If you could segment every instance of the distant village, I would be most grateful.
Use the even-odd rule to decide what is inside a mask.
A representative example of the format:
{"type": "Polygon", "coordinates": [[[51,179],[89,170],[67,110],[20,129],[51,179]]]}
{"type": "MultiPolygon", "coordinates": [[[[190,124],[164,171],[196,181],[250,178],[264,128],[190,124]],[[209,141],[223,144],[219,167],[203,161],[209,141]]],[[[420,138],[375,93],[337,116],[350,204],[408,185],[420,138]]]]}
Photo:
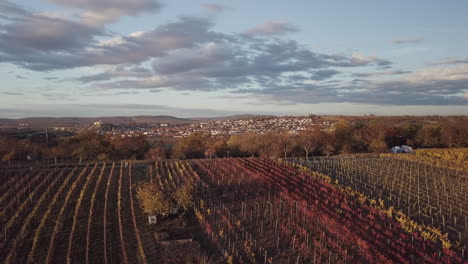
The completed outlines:
{"type": "Polygon", "coordinates": [[[211,134],[213,136],[222,136],[240,134],[247,132],[254,132],[260,134],[264,134],[271,131],[288,131],[293,135],[297,134],[301,131],[309,129],[318,129],[324,131],[333,131],[335,121],[327,120],[323,120],[314,116],[308,116],[304,117],[257,117],[241,119],[204,122],[200,122],[188,124],[169,123],[141,124],[106,124],[98,121],[93,124],[101,134],[111,135],[125,137],[133,137],[143,135],[146,137],[171,137],[175,138],[186,137],[195,132],[203,132],[211,134]]]}

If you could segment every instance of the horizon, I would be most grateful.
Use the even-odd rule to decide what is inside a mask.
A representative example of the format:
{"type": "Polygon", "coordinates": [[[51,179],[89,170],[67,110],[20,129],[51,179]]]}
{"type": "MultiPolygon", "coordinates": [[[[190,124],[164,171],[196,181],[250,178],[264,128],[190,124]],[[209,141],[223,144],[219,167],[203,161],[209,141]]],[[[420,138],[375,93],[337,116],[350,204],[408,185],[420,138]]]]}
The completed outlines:
{"type": "Polygon", "coordinates": [[[468,1],[453,1],[449,4],[436,1],[395,1],[377,4],[369,0],[357,3],[334,1],[299,1],[294,4],[282,2],[272,4],[267,1],[247,2],[211,1],[117,0],[66,0],[14,1],[0,0],[0,69],[3,83],[0,89],[0,118],[57,117],[170,116],[185,118],[222,117],[247,114],[285,116],[315,115],[376,116],[447,116],[468,114],[468,21],[464,11],[468,9],[468,1]]]}
{"type": "Polygon", "coordinates": [[[439,117],[443,118],[452,117],[468,117],[468,114],[450,115],[413,115],[409,114],[405,115],[376,115],[371,113],[369,114],[358,115],[336,114],[328,114],[318,115],[311,113],[310,114],[298,115],[293,115],[253,114],[224,115],[220,116],[211,116],[189,117],[184,116],[162,115],[126,115],[104,116],[31,116],[16,118],[0,117],[0,119],[17,120],[23,119],[48,118],[55,119],[78,118],[89,119],[96,118],[94,119],[105,118],[120,118],[143,117],[166,117],[171,118],[193,120],[193,121],[207,119],[217,119],[237,117],[243,118],[244,117],[271,117],[275,118],[292,117],[307,117],[311,115],[321,117],[374,117],[378,118],[380,117],[384,118],[401,117],[439,117]]]}

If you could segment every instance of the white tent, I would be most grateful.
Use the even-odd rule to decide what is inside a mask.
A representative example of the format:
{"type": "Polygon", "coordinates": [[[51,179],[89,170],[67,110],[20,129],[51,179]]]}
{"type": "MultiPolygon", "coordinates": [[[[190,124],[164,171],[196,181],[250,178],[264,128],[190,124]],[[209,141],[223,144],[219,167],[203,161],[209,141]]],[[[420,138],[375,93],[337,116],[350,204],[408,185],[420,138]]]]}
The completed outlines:
{"type": "Polygon", "coordinates": [[[391,148],[391,152],[395,154],[399,153],[414,154],[415,152],[413,148],[412,147],[405,145],[400,146],[395,146],[391,148]]]}
{"type": "Polygon", "coordinates": [[[413,148],[409,146],[406,145],[402,145],[401,147],[401,151],[404,153],[408,153],[413,154],[414,152],[413,148]]]}
{"type": "Polygon", "coordinates": [[[402,152],[400,147],[399,146],[395,146],[391,148],[391,152],[394,153],[401,153],[402,152]]]}

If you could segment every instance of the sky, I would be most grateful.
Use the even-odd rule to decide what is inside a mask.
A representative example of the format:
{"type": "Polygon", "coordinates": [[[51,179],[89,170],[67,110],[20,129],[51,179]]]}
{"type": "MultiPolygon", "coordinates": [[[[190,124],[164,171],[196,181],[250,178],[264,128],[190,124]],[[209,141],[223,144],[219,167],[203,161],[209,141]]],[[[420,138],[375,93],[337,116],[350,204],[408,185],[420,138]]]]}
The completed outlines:
{"type": "Polygon", "coordinates": [[[397,0],[327,1],[208,1],[189,0],[0,0],[0,117],[13,118],[40,116],[63,117],[73,116],[170,115],[180,117],[208,117],[244,114],[305,115],[312,114],[327,115],[468,115],[468,1],[397,0]]]}

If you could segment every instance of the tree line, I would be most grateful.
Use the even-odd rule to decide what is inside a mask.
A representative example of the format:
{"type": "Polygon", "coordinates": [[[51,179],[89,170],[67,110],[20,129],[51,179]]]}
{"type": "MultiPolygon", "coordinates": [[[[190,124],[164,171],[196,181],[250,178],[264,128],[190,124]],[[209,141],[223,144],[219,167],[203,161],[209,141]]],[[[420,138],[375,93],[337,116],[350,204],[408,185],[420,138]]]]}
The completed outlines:
{"type": "Polygon", "coordinates": [[[272,131],[262,134],[251,132],[229,136],[212,136],[208,133],[194,132],[190,136],[170,141],[160,139],[151,142],[142,136],[128,137],[112,137],[100,134],[93,130],[88,130],[70,137],[58,137],[54,139],[47,145],[27,139],[0,138],[0,159],[5,160],[26,160],[28,156],[34,159],[46,159],[68,157],[76,159],[97,160],[144,159],[164,160],[173,158],[182,159],[224,157],[246,157],[250,156],[265,157],[288,157],[297,156],[308,157],[320,155],[326,156],[340,154],[367,153],[377,153],[388,152],[391,147],[405,144],[417,148],[445,148],[468,147],[468,123],[449,120],[432,123],[403,122],[392,124],[371,120],[372,121],[349,122],[343,121],[337,122],[332,131],[324,131],[318,127],[311,127],[294,135],[287,131],[272,131]]]}
{"type": "Polygon", "coordinates": [[[13,160],[26,160],[57,159],[90,160],[98,160],[102,161],[109,160],[134,159],[143,159],[150,146],[148,142],[144,137],[140,136],[130,138],[112,137],[100,134],[95,130],[86,130],[75,135],[68,137],[59,137],[55,138],[46,144],[43,142],[39,142],[29,139],[0,138],[0,157],[2,161],[13,160]]]}
{"type": "Polygon", "coordinates": [[[161,144],[150,149],[153,159],[180,158],[243,157],[253,156],[262,157],[294,157],[326,156],[340,154],[367,153],[382,153],[389,152],[391,147],[399,145],[409,145],[416,148],[455,148],[468,146],[468,126],[467,122],[446,121],[435,123],[427,123],[405,122],[394,125],[374,120],[361,122],[351,122],[341,121],[336,124],[333,130],[325,131],[316,126],[292,135],[289,131],[272,131],[262,134],[251,132],[224,137],[213,137],[208,134],[200,132],[193,133],[189,136],[181,139],[173,146],[161,144]]]}

